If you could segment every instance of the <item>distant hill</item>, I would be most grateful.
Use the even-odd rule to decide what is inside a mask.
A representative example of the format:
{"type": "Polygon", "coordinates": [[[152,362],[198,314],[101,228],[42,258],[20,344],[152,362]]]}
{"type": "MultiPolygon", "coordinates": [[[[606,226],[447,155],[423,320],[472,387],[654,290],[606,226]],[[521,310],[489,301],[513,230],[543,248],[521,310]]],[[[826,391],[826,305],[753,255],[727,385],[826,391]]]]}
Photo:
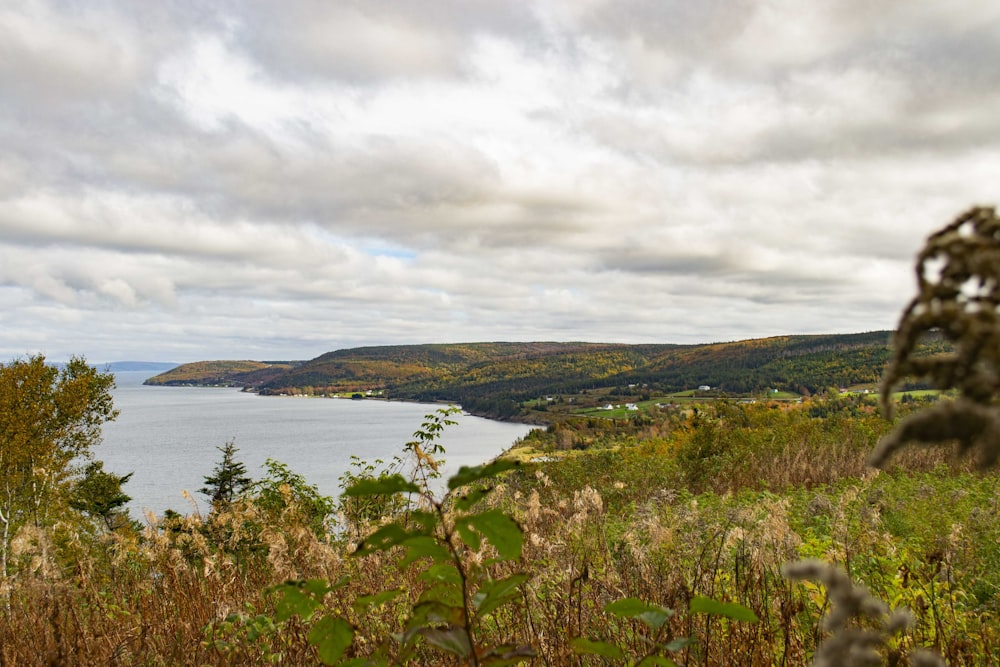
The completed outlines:
{"type": "MultiPolygon", "coordinates": [[[[180,365],[175,362],[128,361],[114,361],[116,362],[96,363],[88,364],[101,371],[119,372],[138,371],[161,372],[169,370],[180,365]]],[[[61,361],[45,362],[50,366],[60,369],[66,368],[67,362],[61,361]]]]}
{"type": "Polygon", "coordinates": [[[287,373],[303,362],[291,361],[281,361],[267,362],[244,360],[246,361],[205,361],[183,364],[146,380],[143,384],[165,386],[226,386],[259,387],[287,373]]]}
{"type": "Polygon", "coordinates": [[[137,361],[118,361],[108,363],[103,366],[98,366],[102,370],[107,369],[113,372],[144,371],[157,371],[164,372],[180,365],[174,362],[159,362],[137,361]]]}
{"type": "MultiPolygon", "coordinates": [[[[855,334],[801,335],[697,345],[644,344],[639,345],[575,342],[429,344],[368,347],[338,350],[305,362],[202,362],[187,364],[148,380],[147,384],[225,384],[252,388],[264,394],[295,393],[322,394],[373,390],[397,399],[458,402],[468,410],[489,416],[510,417],[517,414],[521,402],[541,397],[609,387],[646,386],[650,391],[675,392],[707,385],[720,392],[738,394],[774,389],[811,394],[828,388],[877,383],[890,356],[890,331],[855,334]]],[[[930,342],[930,352],[940,342],[930,342]]]]}

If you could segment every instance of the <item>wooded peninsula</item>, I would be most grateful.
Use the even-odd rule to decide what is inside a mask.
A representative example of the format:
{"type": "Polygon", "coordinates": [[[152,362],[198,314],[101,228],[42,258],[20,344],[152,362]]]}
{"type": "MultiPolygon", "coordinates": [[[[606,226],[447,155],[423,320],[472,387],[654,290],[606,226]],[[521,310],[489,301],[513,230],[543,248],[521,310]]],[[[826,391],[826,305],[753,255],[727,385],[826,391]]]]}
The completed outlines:
{"type": "MultiPolygon", "coordinates": [[[[237,386],[271,395],[373,396],[403,400],[458,403],[471,413],[488,417],[551,423],[564,405],[577,412],[602,405],[663,399],[686,392],[734,397],[798,398],[836,389],[858,388],[874,391],[890,354],[891,331],[877,331],[857,334],[795,335],[699,345],[529,342],[502,342],[381,346],[336,350],[307,361],[205,361],[182,365],[145,381],[151,385],[216,385],[237,386]]],[[[929,354],[946,349],[940,337],[922,341],[922,350],[929,354]]]]}

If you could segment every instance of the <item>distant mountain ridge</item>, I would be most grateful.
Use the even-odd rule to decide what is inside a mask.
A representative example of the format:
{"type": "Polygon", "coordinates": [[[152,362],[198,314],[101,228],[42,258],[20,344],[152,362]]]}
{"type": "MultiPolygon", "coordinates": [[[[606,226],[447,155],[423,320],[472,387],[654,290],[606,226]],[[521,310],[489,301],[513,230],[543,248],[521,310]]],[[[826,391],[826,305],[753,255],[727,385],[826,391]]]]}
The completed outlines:
{"type": "MultiPolygon", "coordinates": [[[[304,362],[215,361],[186,364],[148,380],[146,384],[225,384],[249,388],[264,394],[302,393],[313,394],[377,391],[389,398],[430,401],[453,401],[478,414],[502,417],[515,416],[522,401],[595,388],[645,386],[652,391],[673,392],[707,385],[720,392],[739,394],[775,389],[811,394],[832,387],[877,383],[890,356],[889,330],[854,334],[794,335],[721,343],[687,345],[568,342],[497,342],[379,346],[337,350],[304,362]]],[[[931,341],[928,350],[939,344],[931,341]]]]}
{"type": "Polygon", "coordinates": [[[247,388],[258,388],[283,375],[304,362],[298,361],[259,361],[245,360],[237,361],[225,360],[223,361],[202,361],[183,364],[146,380],[143,384],[169,386],[239,386],[247,388]]]}
{"type": "Polygon", "coordinates": [[[181,365],[175,362],[124,361],[117,361],[98,366],[102,369],[106,369],[112,372],[145,371],[167,371],[181,365]]]}
{"type": "MultiPolygon", "coordinates": [[[[170,370],[182,365],[176,362],[131,361],[113,361],[115,362],[95,363],[88,364],[101,371],[120,372],[139,371],[162,372],[170,370]]],[[[68,363],[64,361],[56,361],[54,362],[45,362],[49,365],[59,369],[64,368],[68,363]]]]}

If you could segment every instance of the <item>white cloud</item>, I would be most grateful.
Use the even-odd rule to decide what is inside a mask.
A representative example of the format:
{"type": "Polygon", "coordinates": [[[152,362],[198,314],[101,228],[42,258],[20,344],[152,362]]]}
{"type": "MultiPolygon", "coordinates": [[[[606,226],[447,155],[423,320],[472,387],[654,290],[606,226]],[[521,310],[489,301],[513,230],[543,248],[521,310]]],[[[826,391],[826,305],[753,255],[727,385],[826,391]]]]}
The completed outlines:
{"type": "Polygon", "coordinates": [[[65,103],[75,98],[90,99],[121,96],[135,83],[141,72],[140,48],[130,20],[84,6],[52,7],[39,0],[28,1],[0,8],[0,82],[7,93],[27,97],[36,104],[35,110],[44,112],[44,104],[61,101],[65,103]]]}
{"type": "Polygon", "coordinates": [[[801,332],[857,331],[891,327],[913,287],[910,263],[924,235],[973,203],[994,203],[1000,142],[1000,11],[974,2],[684,2],[540,2],[528,7],[496,0],[341,4],[307,0],[229,5],[33,2],[0,8],[0,82],[6,94],[0,113],[0,357],[37,349],[56,357],[192,359],[210,357],[304,358],[346,345],[433,341],[551,339],[693,342],[801,332]]]}

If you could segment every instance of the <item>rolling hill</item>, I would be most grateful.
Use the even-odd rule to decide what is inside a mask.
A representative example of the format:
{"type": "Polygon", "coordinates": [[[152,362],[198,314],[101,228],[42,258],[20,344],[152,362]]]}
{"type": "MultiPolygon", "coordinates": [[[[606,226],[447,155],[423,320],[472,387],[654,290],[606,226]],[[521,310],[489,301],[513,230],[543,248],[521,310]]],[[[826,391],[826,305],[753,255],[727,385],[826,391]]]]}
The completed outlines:
{"type": "MultiPolygon", "coordinates": [[[[301,393],[312,394],[376,391],[391,399],[458,402],[471,412],[500,418],[516,416],[522,402],[543,396],[614,387],[643,386],[654,392],[673,392],[708,385],[722,393],[743,394],[775,389],[807,394],[834,387],[877,383],[890,356],[890,331],[853,334],[795,335],[721,343],[691,345],[564,342],[431,344],[366,347],[338,350],[304,362],[215,361],[186,364],[148,380],[149,385],[205,384],[241,386],[267,394],[301,393]]],[[[928,351],[940,346],[940,341],[930,341],[928,351]]]]}

